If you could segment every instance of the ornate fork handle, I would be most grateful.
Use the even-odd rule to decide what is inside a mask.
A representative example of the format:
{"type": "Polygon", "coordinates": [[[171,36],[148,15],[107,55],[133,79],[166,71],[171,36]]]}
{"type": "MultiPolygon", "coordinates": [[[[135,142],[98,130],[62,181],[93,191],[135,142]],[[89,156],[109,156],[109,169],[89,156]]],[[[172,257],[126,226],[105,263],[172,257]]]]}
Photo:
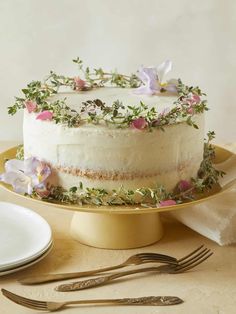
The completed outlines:
{"type": "Polygon", "coordinates": [[[183,300],[177,297],[173,296],[150,296],[146,297],[132,298],[127,298],[121,299],[116,303],[119,303],[123,305],[151,305],[155,306],[166,305],[171,305],[178,304],[183,302],[183,300]]]}
{"type": "Polygon", "coordinates": [[[65,284],[60,285],[55,288],[56,291],[65,292],[79,290],[95,287],[103,285],[108,283],[115,279],[133,274],[138,273],[140,273],[150,271],[159,271],[166,268],[166,265],[162,266],[154,267],[149,267],[133,270],[121,272],[109,275],[81,281],[65,284]]]}
{"type": "Polygon", "coordinates": [[[143,306],[147,305],[148,306],[163,306],[174,305],[178,304],[183,303],[183,300],[178,297],[174,296],[149,296],[145,297],[132,298],[112,299],[88,300],[72,301],[64,302],[64,307],[65,305],[82,304],[105,304],[110,305],[108,304],[115,305],[133,305],[137,306],[138,305],[143,306]]]}

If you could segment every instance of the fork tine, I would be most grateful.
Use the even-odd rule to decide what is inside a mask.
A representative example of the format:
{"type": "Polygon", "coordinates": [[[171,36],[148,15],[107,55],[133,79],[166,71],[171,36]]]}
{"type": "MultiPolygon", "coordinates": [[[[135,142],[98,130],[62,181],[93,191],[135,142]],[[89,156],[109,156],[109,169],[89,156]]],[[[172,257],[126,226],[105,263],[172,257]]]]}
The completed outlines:
{"type": "Polygon", "coordinates": [[[15,299],[8,296],[6,296],[8,299],[17,304],[22,306],[36,310],[45,310],[43,311],[47,310],[47,307],[36,304],[27,303],[27,302],[20,300],[15,300],[15,299]]]}
{"type": "Polygon", "coordinates": [[[193,268],[202,263],[212,255],[213,255],[213,252],[208,253],[210,254],[205,255],[201,258],[196,261],[188,266],[186,266],[180,269],[178,269],[174,271],[172,272],[176,274],[179,273],[184,272],[193,268]]]}
{"type": "Polygon", "coordinates": [[[173,257],[155,253],[140,253],[136,255],[143,261],[147,262],[151,262],[150,258],[154,260],[171,261],[180,263],[184,261],[187,262],[191,261],[191,260],[196,258],[199,254],[203,254],[202,253],[205,249],[203,251],[199,251],[205,246],[203,245],[201,245],[193,251],[188,254],[180,259],[177,260],[177,259],[173,257]],[[195,252],[196,253],[199,252],[196,256],[195,252]]]}
{"type": "Polygon", "coordinates": [[[14,293],[4,289],[2,289],[2,291],[4,295],[8,295],[12,297],[21,299],[21,300],[33,302],[38,303],[36,304],[46,305],[46,302],[44,301],[35,300],[23,297],[24,296],[20,296],[16,294],[14,294],[14,293]]]}
{"type": "Polygon", "coordinates": [[[7,296],[8,299],[15,303],[24,307],[29,308],[31,309],[40,311],[40,310],[44,311],[47,310],[47,309],[43,307],[43,308],[33,305],[26,304],[22,302],[20,302],[10,298],[10,297],[7,296]]]}
{"type": "Polygon", "coordinates": [[[205,254],[209,252],[210,250],[206,248],[203,249],[198,252],[197,252],[192,256],[191,256],[187,259],[177,264],[181,266],[187,264],[192,261],[193,261],[199,257],[200,257],[205,254]]]}
{"type": "Polygon", "coordinates": [[[152,257],[157,256],[161,257],[162,256],[168,260],[171,260],[180,262],[187,259],[193,255],[204,247],[204,245],[202,245],[200,246],[193,251],[189,253],[189,254],[185,256],[180,259],[177,260],[175,257],[170,256],[157,253],[152,253],[146,252],[148,253],[141,253],[135,255],[142,258],[143,257],[152,257]]]}
{"type": "Polygon", "coordinates": [[[5,297],[6,297],[17,304],[33,309],[40,310],[45,310],[47,309],[47,305],[46,302],[30,299],[17,295],[7,290],[3,289],[1,289],[2,292],[5,297]]]}
{"type": "Polygon", "coordinates": [[[31,309],[38,310],[46,310],[47,308],[45,307],[33,304],[31,304],[21,300],[22,299],[17,299],[13,298],[8,295],[6,295],[4,296],[13,302],[17,304],[31,309]]]}
{"type": "Polygon", "coordinates": [[[193,255],[204,247],[204,245],[202,245],[200,246],[193,251],[189,253],[189,254],[185,256],[180,259],[178,259],[178,262],[182,262],[183,260],[187,259],[191,256],[193,255]]]}
{"type": "Polygon", "coordinates": [[[175,266],[175,270],[186,269],[184,268],[190,267],[196,263],[201,260],[211,252],[212,251],[208,250],[206,251],[200,255],[188,262],[181,265],[178,265],[176,268],[175,266]]]}
{"type": "Polygon", "coordinates": [[[22,305],[29,306],[36,308],[37,306],[37,309],[44,309],[48,308],[46,306],[34,301],[35,300],[30,301],[20,298],[22,297],[17,298],[7,297],[18,304],[22,305]]]}

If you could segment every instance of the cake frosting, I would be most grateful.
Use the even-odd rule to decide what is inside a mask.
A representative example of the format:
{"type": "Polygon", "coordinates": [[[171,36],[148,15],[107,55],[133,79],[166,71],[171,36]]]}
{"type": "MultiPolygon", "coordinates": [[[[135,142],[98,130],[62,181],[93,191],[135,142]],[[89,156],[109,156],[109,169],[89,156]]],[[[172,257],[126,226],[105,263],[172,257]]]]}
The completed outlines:
{"type": "Polygon", "coordinates": [[[6,172],[0,175],[0,180],[12,185],[16,192],[29,194],[42,199],[76,204],[105,205],[124,205],[139,204],[143,206],[163,206],[174,205],[194,198],[194,194],[211,189],[223,173],[213,167],[214,149],[209,142],[214,138],[214,132],[208,132],[204,141],[204,112],[208,110],[205,95],[199,87],[187,86],[180,80],[164,78],[172,68],[171,60],[167,60],[156,67],[140,67],[136,74],[125,75],[115,71],[105,71],[101,68],[93,69],[84,66],[80,58],[73,60],[79,68],[78,76],[71,77],[57,74],[52,71],[44,81],[32,81],[22,90],[24,97],[16,97],[15,103],[7,109],[12,116],[20,109],[24,110],[23,136],[24,142],[24,152],[19,150],[15,159],[7,161],[5,167],[6,172]]]}
{"type": "MultiPolygon", "coordinates": [[[[47,179],[50,184],[62,186],[65,190],[82,183],[84,187],[102,188],[110,191],[118,188],[122,185],[127,189],[136,189],[142,187],[147,187],[151,188],[162,185],[168,190],[172,190],[181,179],[187,180],[196,175],[203,157],[204,125],[204,114],[196,114],[194,119],[199,129],[191,128],[185,121],[165,126],[164,131],[160,129],[154,129],[150,132],[138,130],[134,128],[117,128],[109,126],[83,123],[78,127],[70,127],[50,121],[36,120],[36,114],[24,111],[24,144],[25,158],[35,157],[50,164],[52,168],[52,175],[47,179]]],[[[169,94],[162,94],[151,96],[134,94],[132,89],[104,87],[90,91],[80,92],[60,93],[53,97],[52,100],[66,98],[67,105],[79,111],[83,103],[89,99],[100,99],[109,106],[117,99],[127,106],[131,106],[143,102],[149,107],[155,107],[158,112],[163,112],[166,108],[170,110],[177,99],[177,95],[169,94]]]]}

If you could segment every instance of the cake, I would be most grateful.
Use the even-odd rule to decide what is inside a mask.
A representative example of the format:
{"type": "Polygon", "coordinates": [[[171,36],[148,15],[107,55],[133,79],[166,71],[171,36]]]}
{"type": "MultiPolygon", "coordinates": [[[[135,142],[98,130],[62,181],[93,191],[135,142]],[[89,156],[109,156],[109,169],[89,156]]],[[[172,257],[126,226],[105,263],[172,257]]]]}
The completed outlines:
{"type": "MultiPolygon", "coordinates": [[[[170,192],[180,180],[189,180],[196,175],[203,157],[204,129],[204,114],[195,115],[194,121],[198,125],[198,129],[191,127],[185,122],[181,122],[166,126],[163,131],[159,128],[154,128],[150,131],[133,128],[119,128],[112,126],[83,123],[77,127],[71,127],[61,124],[56,124],[52,121],[36,119],[37,113],[30,113],[25,109],[24,114],[24,150],[26,158],[35,157],[49,164],[52,170],[52,175],[48,178],[48,182],[53,185],[61,186],[67,190],[82,183],[84,187],[105,189],[111,191],[118,188],[122,185],[125,189],[135,190],[142,187],[149,188],[154,188],[158,185],[162,185],[170,192]]],[[[126,106],[130,106],[144,102],[150,109],[154,106],[159,113],[167,108],[171,108],[178,95],[135,95],[131,89],[105,87],[89,91],[57,94],[57,99],[66,99],[68,106],[80,111],[83,103],[89,99],[100,99],[106,104],[111,105],[118,99],[126,106]]]]}
{"type": "Polygon", "coordinates": [[[198,87],[187,86],[179,79],[166,80],[165,75],[171,70],[172,64],[168,59],[157,67],[141,67],[137,74],[125,75],[115,72],[105,72],[100,68],[93,71],[89,68],[84,68],[82,61],[78,58],[73,61],[79,66],[80,76],[68,77],[51,72],[45,82],[33,81],[23,91],[24,97],[17,97],[14,105],[9,108],[9,113],[14,114],[20,109],[24,109],[24,123],[23,127],[24,155],[22,161],[11,160],[6,163],[6,173],[0,176],[0,180],[13,185],[14,189],[21,193],[28,193],[40,198],[81,204],[109,205],[120,204],[141,204],[145,206],[160,206],[173,205],[193,197],[193,191],[211,188],[221,174],[214,169],[211,159],[215,152],[209,142],[214,136],[213,131],[208,134],[208,140],[204,143],[204,114],[207,109],[205,96],[198,87]]]}

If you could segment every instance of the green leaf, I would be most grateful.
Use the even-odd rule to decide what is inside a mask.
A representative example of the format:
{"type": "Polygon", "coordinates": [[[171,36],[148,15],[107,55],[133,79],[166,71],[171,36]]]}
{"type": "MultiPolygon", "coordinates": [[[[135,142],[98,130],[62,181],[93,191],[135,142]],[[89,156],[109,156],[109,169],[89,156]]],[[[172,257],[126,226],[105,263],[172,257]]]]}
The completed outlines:
{"type": "Polygon", "coordinates": [[[74,186],[75,187],[71,187],[69,190],[70,192],[75,193],[76,193],[78,188],[74,186]]]}

